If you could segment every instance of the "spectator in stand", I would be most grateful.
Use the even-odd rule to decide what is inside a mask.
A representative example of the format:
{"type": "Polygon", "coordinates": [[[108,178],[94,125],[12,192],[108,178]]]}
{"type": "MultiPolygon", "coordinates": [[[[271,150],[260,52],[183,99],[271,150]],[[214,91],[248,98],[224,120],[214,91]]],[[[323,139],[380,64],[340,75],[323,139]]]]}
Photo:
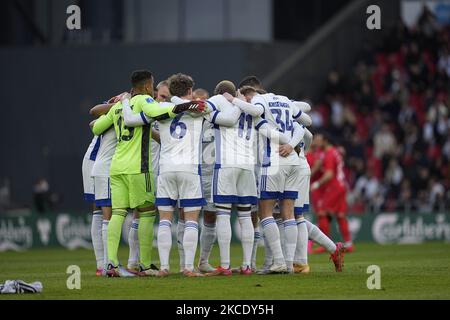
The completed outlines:
{"type": "Polygon", "coordinates": [[[387,124],[383,124],[380,130],[375,134],[374,139],[374,148],[375,146],[374,154],[376,158],[382,159],[385,155],[392,156],[396,154],[397,148],[396,140],[389,127],[387,124]]]}
{"type": "Polygon", "coordinates": [[[429,182],[429,202],[431,206],[432,210],[441,210],[444,205],[445,189],[443,185],[437,180],[436,176],[432,176],[429,182]]]}
{"type": "Polygon", "coordinates": [[[353,197],[356,199],[360,199],[364,200],[372,210],[370,211],[378,211],[380,206],[383,201],[381,186],[380,182],[378,180],[374,175],[372,169],[368,168],[364,175],[360,176],[357,180],[353,192],[353,197]]]}
{"type": "Polygon", "coordinates": [[[361,201],[368,205],[367,210],[400,210],[404,211],[419,210],[450,210],[450,30],[450,26],[439,26],[432,12],[425,5],[423,12],[420,16],[415,27],[408,28],[400,20],[390,32],[380,48],[372,49],[370,42],[364,45],[365,49],[349,79],[344,79],[336,70],[329,73],[325,93],[325,99],[314,108],[315,127],[322,127],[332,132],[340,141],[347,151],[345,161],[348,165],[350,196],[352,203],[357,204],[361,201]]]}
{"type": "Polygon", "coordinates": [[[403,178],[403,171],[396,158],[391,158],[387,169],[385,173],[385,177],[384,181],[392,188],[397,191],[403,178]]]}

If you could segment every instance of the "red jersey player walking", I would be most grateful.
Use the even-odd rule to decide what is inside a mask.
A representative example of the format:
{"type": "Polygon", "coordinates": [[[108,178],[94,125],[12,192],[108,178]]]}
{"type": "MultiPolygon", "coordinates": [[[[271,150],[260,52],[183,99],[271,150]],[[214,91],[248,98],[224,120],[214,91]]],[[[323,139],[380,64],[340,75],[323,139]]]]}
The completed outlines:
{"type": "Polygon", "coordinates": [[[342,156],[334,145],[329,136],[325,133],[315,134],[317,147],[321,149],[323,153],[322,157],[319,153],[319,161],[322,162],[321,166],[322,175],[316,181],[312,182],[311,189],[317,212],[319,228],[327,235],[330,236],[330,224],[331,216],[335,215],[338,223],[340,232],[344,240],[346,251],[349,252],[353,250],[353,246],[346,216],[347,210],[347,205],[346,196],[347,190],[345,182],[345,178],[343,169],[344,167],[342,156]]]}

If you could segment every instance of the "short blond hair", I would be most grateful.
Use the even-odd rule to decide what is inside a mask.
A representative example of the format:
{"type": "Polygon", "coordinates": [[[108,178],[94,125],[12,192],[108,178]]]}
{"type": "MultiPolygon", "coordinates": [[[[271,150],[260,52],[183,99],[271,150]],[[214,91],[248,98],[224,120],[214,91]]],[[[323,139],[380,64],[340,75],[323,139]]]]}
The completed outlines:
{"type": "Polygon", "coordinates": [[[207,99],[209,98],[209,94],[208,91],[202,88],[197,88],[199,89],[194,90],[193,94],[193,98],[196,99],[207,99]]]}
{"type": "Polygon", "coordinates": [[[232,82],[228,80],[223,80],[218,83],[214,90],[214,94],[216,95],[225,93],[226,92],[232,95],[232,96],[236,96],[236,88],[233,82],[232,82]]]}

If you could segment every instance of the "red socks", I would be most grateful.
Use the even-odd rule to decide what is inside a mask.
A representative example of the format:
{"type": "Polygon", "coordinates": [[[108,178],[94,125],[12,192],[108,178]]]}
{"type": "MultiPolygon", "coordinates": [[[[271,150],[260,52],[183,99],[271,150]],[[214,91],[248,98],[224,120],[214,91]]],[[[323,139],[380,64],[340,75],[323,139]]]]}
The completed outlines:
{"type": "Polygon", "coordinates": [[[337,217],[337,221],[339,226],[339,229],[343,239],[345,240],[343,241],[347,243],[351,242],[351,236],[349,230],[348,222],[346,217],[337,217]]]}
{"type": "Polygon", "coordinates": [[[318,219],[318,225],[320,229],[321,229],[323,233],[329,237],[330,237],[330,222],[328,217],[326,216],[319,216],[318,219]]]}

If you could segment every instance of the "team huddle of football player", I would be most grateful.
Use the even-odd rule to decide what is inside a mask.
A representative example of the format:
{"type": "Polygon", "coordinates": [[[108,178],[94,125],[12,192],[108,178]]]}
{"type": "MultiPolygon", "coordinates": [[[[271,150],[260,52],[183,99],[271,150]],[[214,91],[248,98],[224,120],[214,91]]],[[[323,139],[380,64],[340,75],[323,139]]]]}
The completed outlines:
{"type": "Polygon", "coordinates": [[[305,154],[312,145],[314,135],[307,129],[312,123],[309,104],[265,91],[260,80],[254,76],[245,77],[237,87],[231,81],[223,80],[216,85],[212,97],[203,89],[196,89],[192,76],[178,73],[161,82],[155,88],[153,74],[146,70],[138,70],[131,74],[131,90],[115,96],[109,100],[92,108],[90,113],[97,118],[90,124],[94,136],[84,157],[82,168],[85,200],[93,202],[91,234],[97,265],[97,276],[121,277],[148,276],[165,277],[173,273],[170,263],[170,253],[173,245],[172,225],[176,216],[176,238],[180,264],[179,271],[184,276],[193,277],[240,274],[309,273],[308,254],[308,241],[312,240],[329,254],[336,271],[342,271],[344,251],[352,248],[345,214],[345,187],[341,173],[342,169],[337,149],[333,148],[327,136],[319,133],[314,139],[314,155],[318,155],[313,170],[316,177],[311,186],[320,215],[319,224],[325,225],[331,214],[336,214],[340,227],[347,231],[344,236],[345,244],[333,242],[328,235],[303,217],[311,205],[309,200],[311,169],[305,154]],[[237,236],[242,245],[242,261],[239,267],[231,268],[230,247],[232,236],[231,215],[236,215],[239,227],[237,236]],[[126,267],[121,265],[118,258],[118,250],[126,214],[133,214],[133,219],[128,232],[129,256],[126,267]],[[220,254],[220,266],[212,267],[208,261],[216,240],[220,254]],[[258,269],[256,263],[257,250],[262,238],[264,243],[264,263],[258,269]],[[152,252],[155,235],[159,259],[152,252]],[[153,228],[157,217],[159,221],[156,233],[153,228]],[[333,199],[321,201],[331,194],[333,199]],[[196,260],[197,246],[200,255],[196,260]]]}

